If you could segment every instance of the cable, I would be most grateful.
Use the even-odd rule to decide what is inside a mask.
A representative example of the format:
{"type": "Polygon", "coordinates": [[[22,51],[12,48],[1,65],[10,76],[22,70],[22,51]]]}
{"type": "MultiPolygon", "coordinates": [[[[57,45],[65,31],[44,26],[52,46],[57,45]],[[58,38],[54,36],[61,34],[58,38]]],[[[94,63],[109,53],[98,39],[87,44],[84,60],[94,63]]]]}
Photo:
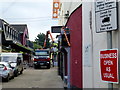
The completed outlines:
{"type": "Polygon", "coordinates": [[[48,19],[44,20],[33,20],[23,21],[25,20],[20,21],[16,20],[17,21],[13,20],[8,20],[11,22],[37,22],[42,21],[43,22],[47,21],[48,23],[49,20],[53,20],[51,19],[48,19]]]}
{"type": "Polygon", "coordinates": [[[2,10],[2,14],[3,14],[8,11],[8,8],[9,10],[11,6],[12,7],[16,2],[15,1],[17,0],[14,0],[3,12],[2,10]]]}
{"type": "Polygon", "coordinates": [[[8,19],[36,19],[45,18],[49,18],[53,16],[44,16],[46,17],[41,17],[29,18],[5,18],[8,19]]]}
{"type": "Polygon", "coordinates": [[[32,22],[43,21],[43,22],[46,21],[52,20],[52,18],[48,18],[50,19],[46,18],[36,19],[31,20],[33,19],[29,20],[23,20],[11,19],[12,20],[5,18],[4,19],[14,22],[32,22]]]}
{"type": "Polygon", "coordinates": [[[53,20],[51,16],[45,16],[47,17],[42,17],[30,18],[4,18],[4,19],[14,22],[12,21],[19,22],[31,22],[44,21],[53,20]]]}

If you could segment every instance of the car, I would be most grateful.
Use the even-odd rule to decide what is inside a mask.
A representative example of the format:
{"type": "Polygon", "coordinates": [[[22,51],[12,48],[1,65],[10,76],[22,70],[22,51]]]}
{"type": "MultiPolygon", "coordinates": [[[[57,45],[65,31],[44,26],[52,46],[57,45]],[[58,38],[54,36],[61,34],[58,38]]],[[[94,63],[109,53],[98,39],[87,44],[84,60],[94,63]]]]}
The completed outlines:
{"type": "Polygon", "coordinates": [[[16,77],[20,74],[22,74],[24,69],[23,62],[23,57],[22,53],[1,53],[0,56],[1,61],[4,62],[9,62],[12,67],[14,71],[14,76],[16,77]]]}
{"type": "Polygon", "coordinates": [[[0,75],[1,79],[7,82],[11,79],[9,78],[14,78],[14,71],[11,66],[8,62],[0,62],[0,75]]]}

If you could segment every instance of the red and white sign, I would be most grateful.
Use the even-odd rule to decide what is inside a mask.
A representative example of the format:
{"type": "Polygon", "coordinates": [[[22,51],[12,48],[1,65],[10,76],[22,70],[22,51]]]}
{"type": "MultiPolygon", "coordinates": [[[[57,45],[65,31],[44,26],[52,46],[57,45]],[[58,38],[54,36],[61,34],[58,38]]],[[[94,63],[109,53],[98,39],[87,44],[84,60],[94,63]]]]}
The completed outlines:
{"type": "Polygon", "coordinates": [[[101,76],[103,81],[106,81],[110,83],[118,83],[119,82],[118,75],[118,50],[116,49],[107,49],[109,50],[104,50],[100,51],[100,60],[101,72],[101,76]]]}

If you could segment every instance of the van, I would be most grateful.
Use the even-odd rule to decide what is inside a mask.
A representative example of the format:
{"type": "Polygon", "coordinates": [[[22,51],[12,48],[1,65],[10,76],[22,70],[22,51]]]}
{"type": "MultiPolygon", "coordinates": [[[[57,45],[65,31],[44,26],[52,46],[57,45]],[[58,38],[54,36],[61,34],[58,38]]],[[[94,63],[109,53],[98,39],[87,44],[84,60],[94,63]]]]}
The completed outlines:
{"type": "Polygon", "coordinates": [[[23,73],[23,55],[20,53],[0,53],[0,62],[9,62],[14,71],[14,76],[18,76],[18,75],[23,73]]]}

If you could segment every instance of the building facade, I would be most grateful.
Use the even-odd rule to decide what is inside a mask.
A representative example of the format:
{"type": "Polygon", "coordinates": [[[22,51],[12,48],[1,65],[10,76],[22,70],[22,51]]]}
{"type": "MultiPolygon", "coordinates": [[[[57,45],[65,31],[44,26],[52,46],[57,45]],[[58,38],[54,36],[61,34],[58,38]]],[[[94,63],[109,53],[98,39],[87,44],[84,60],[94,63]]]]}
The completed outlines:
{"type": "Polygon", "coordinates": [[[30,63],[28,62],[31,62],[31,59],[33,55],[33,44],[29,39],[28,31],[27,26],[28,25],[11,25],[2,19],[0,19],[0,27],[2,31],[1,36],[1,52],[14,52],[23,53],[23,58],[26,62],[30,63]]]}
{"type": "MultiPolygon", "coordinates": [[[[64,26],[70,29],[70,45],[71,43],[70,50],[70,59],[67,59],[67,64],[69,64],[67,68],[68,84],[71,84],[67,86],[69,86],[75,88],[108,88],[108,83],[101,80],[100,65],[100,56],[99,54],[100,50],[107,49],[107,32],[97,33],[96,32],[96,22],[97,22],[95,18],[95,2],[89,2],[86,0],[80,2],[76,2],[73,0],[69,1],[71,2],[61,2],[61,5],[59,17],[59,24],[60,26],[64,26]]],[[[120,45],[119,41],[120,37],[120,33],[119,28],[115,31],[112,31],[112,48],[118,48],[118,52],[119,50],[120,45]]],[[[118,21],[119,23],[120,20],[119,16],[120,12],[119,11],[120,6],[120,2],[116,2],[118,3],[117,9],[118,7],[118,21]]],[[[113,87],[120,87],[119,84],[113,84],[113,87]]],[[[119,26],[119,24],[118,22],[118,28],[119,26]]]]}

